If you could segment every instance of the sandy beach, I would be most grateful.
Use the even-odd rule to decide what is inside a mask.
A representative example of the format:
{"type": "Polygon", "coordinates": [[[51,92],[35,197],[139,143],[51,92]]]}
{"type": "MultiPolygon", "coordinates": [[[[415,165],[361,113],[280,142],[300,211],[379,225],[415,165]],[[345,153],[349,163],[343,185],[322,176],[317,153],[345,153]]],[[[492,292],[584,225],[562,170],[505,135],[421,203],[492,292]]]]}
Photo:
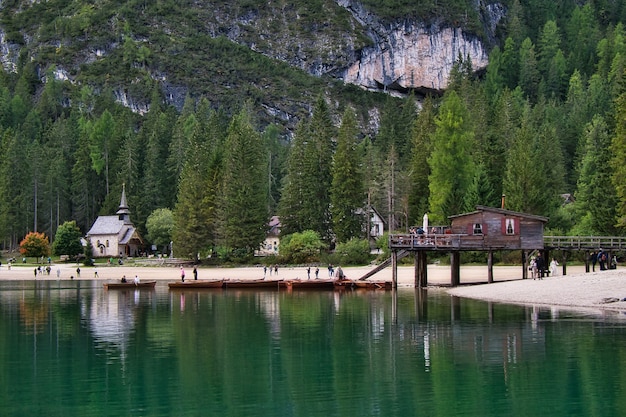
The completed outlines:
{"type": "MultiPolygon", "coordinates": [[[[494,283],[487,285],[487,267],[478,265],[461,266],[461,286],[447,289],[451,295],[489,301],[506,303],[619,310],[626,310],[626,301],[617,301],[626,298],[626,269],[584,273],[584,266],[568,266],[566,276],[559,275],[541,280],[521,279],[521,266],[494,266],[494,283]]],[[[172,266],[114,266],[81,267],[80,279],[98,279],[104,282],[119,280],[124,274],[128,279],[137,275],[143,280],[175,281],[180,279],[180,268],[172,266]],[[98,278],[94,277],[97,269],[98,278]]],[[[259,279],[264,277],[263,267],[199,267],[198,272],[198,279],[259,279]]],[[[28,280],[35,279],[34,266],[15,265],[9,270],[7,264],[0,266],[0,280],[28,280]]],[[[450,267],[446,265],[428,265],[428,284],[432,287],[450,285],[450,267]]],[[[39,275],[36,279],[47,280],[57,280],[57,268],[61,279],[77,279],[77,264],[52,264],[50,274],[39,275]]],[[[278,273],[265,273],[265,279],[307,279],[306,267],[279,267],[278,273]]],[[[412,288],[414,284],[414,270],[412,266],[399,266],[398,271],[398,288],[412,288]]],[[[344,271],[349,279],[358,279],[373,268],[369,266],[362,267],[345,267],[344,271]]],[[[392,272],[389,267],[373,276],[371,280],[392,280],[392,272]]],[[[319,279],[329,278],[327,267],[320,267],[319,279]]],[[[186,280],[193,279],[192,268],[185,267],[186,280]]],[[[311,279],[315,279],[314,268],[311,268],[311,279]]]]}

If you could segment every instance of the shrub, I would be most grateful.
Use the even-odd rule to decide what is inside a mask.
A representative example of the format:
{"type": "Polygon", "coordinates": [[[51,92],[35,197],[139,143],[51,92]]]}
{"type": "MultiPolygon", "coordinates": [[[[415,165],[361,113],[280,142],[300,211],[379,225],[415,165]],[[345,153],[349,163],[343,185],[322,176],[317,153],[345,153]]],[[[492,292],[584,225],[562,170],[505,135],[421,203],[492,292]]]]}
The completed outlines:
{"type": "Polygon", "coordinates": [[[288,235],[281,239],[280,252],[280,256],[286,263],[299,264],[318,262],[320,259],[321,251],[325,246],[317,232],[311,230],[307,230],[300,233],[295,233],[288,235]]]}
{"type": "Polygon", "coordinates": [[[328,257],[330,263],[337,265],[364,265],[369,263],[372,258],[368,241],[364,239],[358,239],[354,238],[346,242],[337,244],[336,248],[334,253],[328,257]]]}

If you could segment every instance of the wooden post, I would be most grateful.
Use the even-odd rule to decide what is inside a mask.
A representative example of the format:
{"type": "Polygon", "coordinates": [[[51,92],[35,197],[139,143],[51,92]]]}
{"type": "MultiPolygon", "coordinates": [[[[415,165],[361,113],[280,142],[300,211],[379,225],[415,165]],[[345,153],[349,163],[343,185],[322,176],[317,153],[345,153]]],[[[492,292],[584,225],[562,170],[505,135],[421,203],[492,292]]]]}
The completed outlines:
{"type": "Polygon", "coordinates": [[[488,283],[493,283],[493,251],[489,250],[488,253],[488,283]]]}
{"type": "Polygon", "coordinates": [[[585,272],[588,273],[590,272],[590,260],[591,254],[588,252],[586,252],[585,261],[585,272]]]}
{"type": "Polygon", "coordinates": [[[397,288],[397,251],[393,250],[391,254],[392,272],[392,286],[394,289],[397,288]]]}
{"type": "Polygon", "coordinates": [[[416,252],[415,257],[415,288],[424,288],[428,285],[427,282],[427,256],[426,251],[421,250],[416,252]]]}
{"type": "Polygon", "coordinates": [[[460,283],[460,251],[455,251],[450,253],[451,273],[451,286],[458,286],[460,283]]]}
{"type": "Polygon", "coordinates": [[[528,277],[528,254],[526,250],[522,250],[522,265],[523,269],[522,274],[522,279],[527,279],[528,277]]]}
{"type": "Polygon", "coordinates": [[[567,263],[567,256],[568,252],[567,251],[563,251],[562,262],[562,272],[563,276],[565,276],[567,272],[567,267],[566,269],[567,263]]]}
{"type": "Polygon", "coordinates": [[[414,254],[414,288],[418,288],[420,283],[420,278],[419,276],[420,274],[419,255],[420,251],[416,251],[414,254]]]}

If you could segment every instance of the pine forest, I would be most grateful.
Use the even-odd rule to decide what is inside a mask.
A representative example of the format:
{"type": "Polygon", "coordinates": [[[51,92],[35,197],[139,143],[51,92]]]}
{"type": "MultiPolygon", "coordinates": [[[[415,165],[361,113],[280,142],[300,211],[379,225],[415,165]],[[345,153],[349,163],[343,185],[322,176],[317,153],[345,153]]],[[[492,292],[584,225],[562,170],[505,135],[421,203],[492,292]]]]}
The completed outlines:
{"type": "MultiPolygon", "coordinates": [[[[504,195],[507,209],[549,217],[546,234],[620,236],[626,233],[626,11],[623,1],[515,1],[508,2],[506,18],[489,52],[489,64],[485,71],[475,71],[468,56],[458,56],[445,92],[408,91],[403,96],[361,91],[319,83],[307,90],[306,109],[290,127],[265,119],[260,111],[265,100],[249,95],[231,102],[212,95],[210,91],[190,90],[182,106],[169,105],[158,81],[151,84],[148,111],[139,113],[123,105],[103,76],[100,89],[86,81],[79,85],[54,77],[55,65],[44,66],[25,55],[15,70],[0,73],[0,246],[12,252],[29,232],[42,232],[53,242],[59,226],[73,220],[84,235],[99,214],[115,214],[124,188],[135,226],[150,241],[146,225],[151,216],[166,209],[172,212],[172,240],[180,255],[193,258],[215,252],[247,257],[264,241],[271,216],[279,216],[284,237],[313,230],[327,247],[365,237],[366,210],[371,206],[383,216],[390,231],[405,232],[428,212],[431,224],[447,224],[449,216],[473,210],[476,205],[500,207],[504,195]],[[377,109],[376,128],[370,117],[373,106],[377,109]]],[[[150,64],[135,51],[128,68],[150,64]]],[[[388,8],[401,7],[390,2],[381,2],[388,8]]]]}

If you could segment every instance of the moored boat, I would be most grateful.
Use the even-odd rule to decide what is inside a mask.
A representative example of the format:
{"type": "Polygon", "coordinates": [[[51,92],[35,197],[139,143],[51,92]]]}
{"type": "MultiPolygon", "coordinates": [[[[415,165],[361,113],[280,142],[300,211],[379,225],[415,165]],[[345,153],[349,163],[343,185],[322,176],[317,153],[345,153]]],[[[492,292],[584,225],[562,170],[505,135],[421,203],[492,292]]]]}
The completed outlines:
{"type": "Polygon", "coordinates": [[[284,282],[288,289],[295,289],[302,290],[307,289],[330,290],[334,289],[336,280],[288,280],[284,282]]]}
{"type": "Polygon", "coordinates": [[[235,280],[224,280],[224,287],[227,288],[275,288],[277,289],[284,286],[285,281],[281,280],[267,280],[263,279],[247,280],[241,280],[237,279],[235,280]]]}
{"type": "Polygon", "coordinates": [[[131,280],[126,282],[114,282],[104,283],[104,288],[109,289],[123,289],[144,288],[148,288],[146,289],[154,288],[156,284],[156,281],[143,281],[136,283],[131,280]]]}
{"type": "Polygon", "coordinates": [[[393,287],[391,281],[355,281],[354,284],[355,284],[354,288],[357,289],[381,290],[391,290],[393,287]]]}
{"type": "Polygon", "coordinates": [[[359,289],[376,290],[392,290],[392,281],[362,281],[360,280],[356,281],[344,279],[335,281],[335,289],[340,290],[344,289],[347,290],[355,290],[359,289]]]}
{"type": "Polygon", "coordinates": [[[169,282],[167,286],[171,289],[177,289],[200,288],[222,288],[223,286],[224,280],[193,280],[189,281],[182,282],[182,281],[169,282]]]}

